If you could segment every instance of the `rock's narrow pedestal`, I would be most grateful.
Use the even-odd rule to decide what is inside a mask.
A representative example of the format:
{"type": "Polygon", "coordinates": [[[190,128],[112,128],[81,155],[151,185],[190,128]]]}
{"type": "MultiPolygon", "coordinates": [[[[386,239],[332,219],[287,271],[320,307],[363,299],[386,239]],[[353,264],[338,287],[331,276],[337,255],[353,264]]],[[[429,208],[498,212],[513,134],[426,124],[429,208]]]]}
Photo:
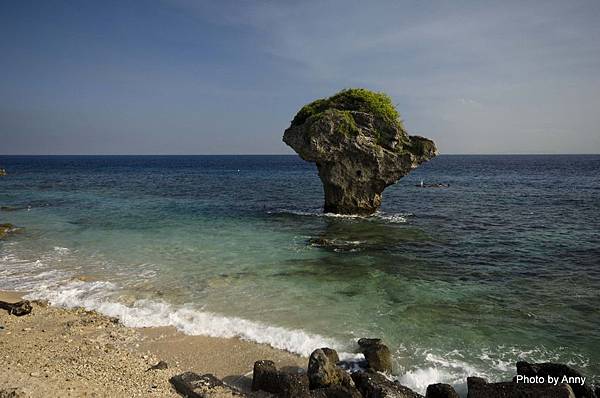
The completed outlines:
{"type": "Polygon", "coordinates": [[[420,164],[436,156],[437,150],[432,140],[417,136],[408,136],[395,108],[387,95],[363,89],[347,89],[329,98],[317,100],[303,107],[295,117],[290,126],[284,133],[283,141],[297,152],[306,161],[315,162],[324,187],[325,198],[324,211],[333,213],[367,215],[374,213],[380,207],[383,190],[400,179],[420,164]]]}

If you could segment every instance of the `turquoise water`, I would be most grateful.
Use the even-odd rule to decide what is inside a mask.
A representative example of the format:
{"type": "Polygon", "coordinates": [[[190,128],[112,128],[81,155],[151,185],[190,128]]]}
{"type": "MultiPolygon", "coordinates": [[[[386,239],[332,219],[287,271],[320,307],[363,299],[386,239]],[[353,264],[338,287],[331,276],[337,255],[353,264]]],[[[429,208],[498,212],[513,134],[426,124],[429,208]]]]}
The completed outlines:
{"type": "Polygon", "coordinates": [[[358,337],[383,337],[395,353],[397,378],[420,391],[431,382],[464,383],[465,376],[476,374],[496,380],[512,377],[515,360],[558,361],[572,364],[594,379],[600,377],[600,156],[439,156],[385,191],[381,213],[364,219],[321,214],[322,190],[315,167],[293,156],[104,157],[0,157],[0,165],[10,174],[0,179],[0,221],[23,227],[22,232],[0,242],[0,289],[30,290],[32,297],[46,298],[58,305],[82,305],[113,315],[133,326],[172,325],[189,334],[236,336],[305,354],[322,345],[333,346],[351,358],[356,350],[354,342],[358,337]],[[415,187],[420,181],[450,183],[446,189],[423,189],[415,187]]]}

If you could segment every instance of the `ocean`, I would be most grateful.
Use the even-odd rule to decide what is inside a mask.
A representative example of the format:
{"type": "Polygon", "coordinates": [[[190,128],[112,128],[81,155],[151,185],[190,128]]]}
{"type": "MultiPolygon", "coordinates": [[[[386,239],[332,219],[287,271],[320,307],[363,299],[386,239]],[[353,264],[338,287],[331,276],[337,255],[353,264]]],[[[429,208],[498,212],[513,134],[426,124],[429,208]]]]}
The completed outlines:
{"type": "Polygon", "coordinates": [[[323,192],[316,168],[295,156],[270,156],[0,156],[0,165],[9,175],[0,178],[0,223],[11,223],[24,229],[0,242],[0,290],[29,291],[29,298],[44,298],[59,306],[83,306],[118,318],[128,326],[174,326],[185,333],[242,338],[305,355],[322,345],[336,348],[346,358],[356,358],[356,340],[361,337],[382,337],[393,351],[398,380],[420,391],[433,381],[464,385],[466,376],[479,375],[494,380],[511,379],[517,360],[563,362],[577,367],[591,379],[600,382],[600,155],[438,156],[385,190],[381,211],[370,217],[345,217],[322,213],[323,192]],[[448,188],[419,188],[419,182],[449,184],[448,188]]]}

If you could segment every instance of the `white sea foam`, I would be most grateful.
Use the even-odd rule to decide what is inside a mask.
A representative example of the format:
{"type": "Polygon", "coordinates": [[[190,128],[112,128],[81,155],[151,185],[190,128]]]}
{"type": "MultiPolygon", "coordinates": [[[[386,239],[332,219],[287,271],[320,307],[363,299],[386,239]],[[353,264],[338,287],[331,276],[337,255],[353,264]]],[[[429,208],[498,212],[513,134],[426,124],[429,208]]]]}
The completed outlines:
{"type": "Polygon", "coordinates": [[[53,250],[60,255],[65,255],[70,253],[70,249],[65,247],[54,246],[53,250]]]}
{"type": "Polygon", "coordinates": [[[456,384],[456,377],[451,373],[441,368],[431,367],[426,368],[420,368],[409,371],[397,378],[400,383],[414,390],[424,393],[428,385],[436,383],[441,383],[456,384]]]}
{"type": "Polygon", "coordinates": [[[290,214],[300,216],[325,217],[328,218],[336,218],[352,220],[377,221],[385,221],[389,223],[407,223],[407,217],[413,216],[409,213],[399,213],[389,214],[379,211],[370,216],[356,215],[351,215],[331,213],[324,213],[320,210],[308,211],[281,209],[272,211],[268,211],[268,214],[290,214]]]}
{"type": "Polygon", "coordinates": [[[311,334],[301,330],[266,325],[262,323],[235,317],[228,317],[201,310],[191,305],[176,307],[163,301],[147,300],[139,300],[128,306],[110,298],[118,290],[117,286],[109,282],[93,282],[73,281],[57,288],[43,288],[27,295],[28,299],[46,299],[53,305],[70,308],[75,307],[83,307],[89,310],[95,310],[103,314],[117,318],[125,325],[131,327],[171,326],[188,335],[203,335],[228,338],[235,337],[259,343],[267,344],[275,348],[307,356],[317,347],[325,346],[339,348],[340,344],[334,340],[315,334],[311,334]]]}

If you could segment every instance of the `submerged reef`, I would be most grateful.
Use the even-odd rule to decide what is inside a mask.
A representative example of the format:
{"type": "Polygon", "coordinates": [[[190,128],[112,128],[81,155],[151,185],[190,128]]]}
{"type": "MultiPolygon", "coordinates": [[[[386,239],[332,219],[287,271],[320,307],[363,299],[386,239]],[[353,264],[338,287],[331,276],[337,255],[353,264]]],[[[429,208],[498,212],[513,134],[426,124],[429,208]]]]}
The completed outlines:
{"type": "Polygon", "coordinates": [[[283,141],[297,152],[306,161],[315,162],[324,188],[325,198],[324,210],[331,213],[368,215],[377,211],[381,204],[383,190],[407,174],[414,168],[437,155],[437,149],[433,141],[419,136],[408,136],[399,115],[388,95],[363,89],[346,89],[326,99],[319,99],[301,108],[292,121],[290,127],[284,132],[283,141]]]}

